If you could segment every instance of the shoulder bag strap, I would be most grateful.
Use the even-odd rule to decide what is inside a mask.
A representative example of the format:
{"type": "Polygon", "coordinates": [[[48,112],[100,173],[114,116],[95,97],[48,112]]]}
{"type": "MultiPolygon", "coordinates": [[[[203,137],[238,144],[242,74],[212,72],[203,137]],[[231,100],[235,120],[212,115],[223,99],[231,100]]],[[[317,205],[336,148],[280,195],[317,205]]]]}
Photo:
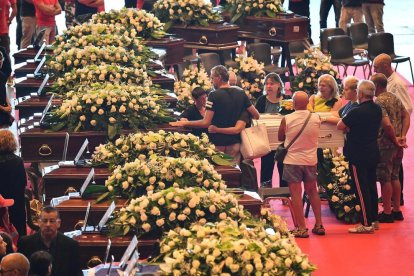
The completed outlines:
{"type": "Polygon", "coordinates": [[[308,123],[312,114],[311,111],[308,116],[301,129],[291,142],[289,144],[286,148],[287,151],[290,147],[297,139],[302,133],[304,129],[308,123]]]}

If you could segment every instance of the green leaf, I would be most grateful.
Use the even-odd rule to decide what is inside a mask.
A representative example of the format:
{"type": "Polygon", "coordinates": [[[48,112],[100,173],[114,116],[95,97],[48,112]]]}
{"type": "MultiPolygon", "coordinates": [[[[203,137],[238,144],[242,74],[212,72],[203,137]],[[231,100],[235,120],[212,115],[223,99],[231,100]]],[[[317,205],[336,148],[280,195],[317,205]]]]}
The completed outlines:
{"type": "Polygon", "coordinates": [[[82,198],[87,198],[87,197],[92,195],[93,194],[101,194],[107,192],[108,192],[108,190],[106,186],[102,185],[88,185],[82,195],[82,198]]]}
{"type": "Polygon", "coordinates": [[[112,139],[116,136],[117,132],[117,129],[115,125],[109,124],[108,127],[108,136],[110,140],[114,140],[112,139]]]}
{"type": "Polygon", "coordinates": [[[80,128],[82,125],[81,121],[79,121],[76,127],[75,126],[74,132],[78,132],[80,128]]]}
{"type": "Polygon", "coordinates": [[[95,202],[95,203],[99,203],[103,202],[108,199],[109,199],[110,192],[109,191],[103,194],[99,197],[98,198],[95,202]]]}
{"type": "Polygon", "coordinates": [[[234,164],[234,162],[233,160],[231,161],[220,155],[215,155],[213,156],[212,156],[211,160],[217,165],[226,166],[230,166],[234,164]]]}
{"type": "Polygon", "coordinates": [[[272,18],[276,17],[276,13],[275,13],[270,10],[266,10],[266,14],[268,17],[272,17],[272,18]]]}
{"type": "Polygon", "coordinates": [[[123,236],[127,235],[128,234],[130,230],[130,226],[128,225],[127,224],[123,230],[123,236]]]}
{"type": "Polygon", "coordinates": [[[236,14],[236,15],[232,17],[230,22],[233,23],[237,22],[240,18],[242,15],[242,13],[240,13],[236,14]]]}
{"type": "Polygon", "coordinates": [[[205,19],[201,20],[199,22],[201,26],[209,26],[209,24],[207,20],[205,19]]]}
{"type": "Polygon", "coordinates": [[[168,28],[169,30],[172,25],[174,23],[171,21],[169,21],[165,23],[164,27],[164,31],[168,31],[168,28]]]}

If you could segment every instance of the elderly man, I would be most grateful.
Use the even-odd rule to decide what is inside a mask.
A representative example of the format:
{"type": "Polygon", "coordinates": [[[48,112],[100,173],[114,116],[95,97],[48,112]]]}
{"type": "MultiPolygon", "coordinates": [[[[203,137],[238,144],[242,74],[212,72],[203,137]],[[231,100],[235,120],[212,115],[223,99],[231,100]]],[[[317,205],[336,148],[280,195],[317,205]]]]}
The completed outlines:
{"type": "Polygon", "coordinates": [[[0,269],[0,274],[3,275],[23,276],[27,276],[29,272],[30,266],[28,259],[22,254],[18,253],[12,253],[7,255],[1,260],[0,269]]]}
{"type": "MultiPolygon", "coordinates": [[[[388,92],[396,94],[403,104],[405,108],[411,116],[413,109],[412,103],[405,84],[398,75],[394,71],[391,66],[391,61],[392,61],[390,56],[386,54],[379,54],[374,60],[373,65],[375,73],[381,73],[385,75],[388,79],[387,90],[388,92]]],[[[401,200],[400,204],[404,206],[403,191],[403,182],[404,178],[403,173],[403,167],[401,164],[399,178],[401,186],[401,200]]],[[[400,137],[404,139],[406,137],[400,137]]]]}
{"type": "Polygon", "coordinates": [[[40,231],[32,235],[23,237],[18,241],[18,251],[20,252],[29,258],[35,252],[41,250],[45,251],[51,254],[53,258],[52,267],[52,276],[75,276],[80,274],[79,247],[78,242],[58,232],[61,222],[58,211],[55,207],[47,206],[42,209],[39,220],[40,231]]]}
{"type": "MultiPolygon", "coordinates": [[[[253,118],[258,119],[260,115],[256,108],[251,103],[245,93],[241,88],[229,85],[229,74],[226,68],[221,65],[211,68],[211,77],[215,90],[209,94],[206,106],[206,114],[202,120],[194,121],[180,121],[169,123],[173,126],[185,126],[199,128],[206,128],[213,125],[219,128],[227,128],[234,127],[239,119],[241,118],[243,111],[247,110],[253,118]]],[[[240,151],[240,145],[241,139],[239,134],[210,133],[209,138],[219,151],[221,151],[232,156],[237,163],[239,163],[241,158],[240,151]]]]}
{"type": "Polygon", "coordinates": [[[401,186],[398,178],[403,156],[403,147],[406,147],[405,140],[401,137],[405,137],[410,125],[410,117],[408,113],[399,98],[394,94],[387,91],[387,79],[384,74],[378,73],[370,77],[376,87],[375,95],[377,104],[381,107],[383,116],[382,123],[382,127],[379,133],[378,142],[380,153],[380,162],[377,168],[377,179],[381,184],[381,191],[383,202],[384,211],[379,216],[378,220],[382,223],[391,223],[395,220],[403,220],[404,218],[400,209],[400,202],[401,186]],[[392,198],[392,210],[391,207],[391,196],[392,198]]]}
{"type": "Polygon", "coordinates": [[[347,132],[344,153],[349,162],[349,167],[354,189],[361,208],[362,217],[359,225],[349,229],[349,233],[373,233],[374,229],[371,224],[377,220],[378,206],[377,197],[378,197],[376,185],[376,169],[379,159],[379,154],[377,138],[382,117],[381,108],[372,101],[375,94],[375,85],[370,81],[362,80],[358,85],[357,92],[359,105],[353,109],[343,118],[338,123],[337,128],[347,132]]]}
{"type": "Polygon", "coordinates": [[[291,144],[284,160],[284,166],[282,179],[288,183],[292,199],[293,211],[298,225],[292,232],[295,237],[301,238],[305,238],[309,237],[303,213],[301,184],[303,181],[305,191],[309,197],[311,205],[315,215],[316,222],[312,232],[318,235],[325,235],[325,230],[322,224],[321,213],[321,205],[319,195],[316,187],[317,163],[317,148],[320,125],[320,119],[318,115],[307,110],[307,106],[309,101],[307,93],[298,90],[293,96],[293,104],[295,111],[282,119],[278,134],[278,139],[285,142],[285,146],[291,144]]]}

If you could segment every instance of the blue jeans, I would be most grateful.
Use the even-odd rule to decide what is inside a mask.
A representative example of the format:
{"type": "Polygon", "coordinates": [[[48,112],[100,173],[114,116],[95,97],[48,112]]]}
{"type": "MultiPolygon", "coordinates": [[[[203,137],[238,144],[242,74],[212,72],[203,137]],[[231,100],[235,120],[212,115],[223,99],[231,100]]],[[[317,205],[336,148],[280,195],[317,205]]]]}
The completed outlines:
{"type": "Polygon", "coordinates": [[[335,16],[335,26],[338,27],[341,13],[341,9],[342,5],[341,4],[341,0],[321,0],[320,9],[320,28],[327,28],[327,19],[331,8],[333,5],[335,16]]]}

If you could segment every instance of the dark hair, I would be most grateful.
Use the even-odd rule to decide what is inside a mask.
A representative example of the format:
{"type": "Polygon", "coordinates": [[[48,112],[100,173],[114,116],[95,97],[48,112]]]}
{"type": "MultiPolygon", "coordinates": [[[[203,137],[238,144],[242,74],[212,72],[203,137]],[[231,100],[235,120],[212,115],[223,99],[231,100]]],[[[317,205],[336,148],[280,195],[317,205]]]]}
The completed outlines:
{"type": "Polygon", "coordinates": [[[48,213],[52,213],[56,212],[57,214],[57,218],[60,218],[60,215],[58,209],[52,206],[48,205],[49,206],[44,206],[42,210],[42,212],[48,213]]]}
{"type": "Polygon", "coordinates": [[[379,86],[381,88],[386,88],[388,83],[388,79],[387,78],[384,74],[380,73],[375,73],[377,74],[372,75],[370,79],[375,85],[376,87],[379,86]]]}
{"type": "Polygon", "coordinates": [[[216,65],[218,66],[214,66],[211,70],[211,75],[215,74],[213,75],[219,76],[222,82],[228,82],[229,78],[229,74],[227,68],[222,65],[216,65]]]}
{"type": "MultiPolygon", "coordinates": [[[[4,242],[7,244],[6,249],[6,255],[12,253],[14,253],[13,246],[13,242],[11,237],[10,234],[9,234],[5,232],[0,232],[0,236],[2,237],[4,242]]],[[[3,256],[0,257],[0,258],[1,259],[3,256]]]]}
{"type": "Polygon", "coordinates": [[[195,87],[192,91],[191,93],[193,98],[196,99],[197,99],[202,96],[207,94],[207,92],[203,89],[200,87],[195,87]]]}
{"type": "Polygon", "coordinates": [[[275,82],[280,84],[280,86],[277,94],[277,98],[281,97],[284,92],[284,84],[280,77],[277,73],[270,73],[266,75],[264,79],[264,85],[266,85],[267,80],[270,79],[275,82]]]}
{"type": "Polygon", "coordinates": [[[43,276],[48,276],[49,274],[49,268],[52,263],[52,257],[48,252],[44,251],[35,251],[30,257],[30,275],[43,276]]]}

